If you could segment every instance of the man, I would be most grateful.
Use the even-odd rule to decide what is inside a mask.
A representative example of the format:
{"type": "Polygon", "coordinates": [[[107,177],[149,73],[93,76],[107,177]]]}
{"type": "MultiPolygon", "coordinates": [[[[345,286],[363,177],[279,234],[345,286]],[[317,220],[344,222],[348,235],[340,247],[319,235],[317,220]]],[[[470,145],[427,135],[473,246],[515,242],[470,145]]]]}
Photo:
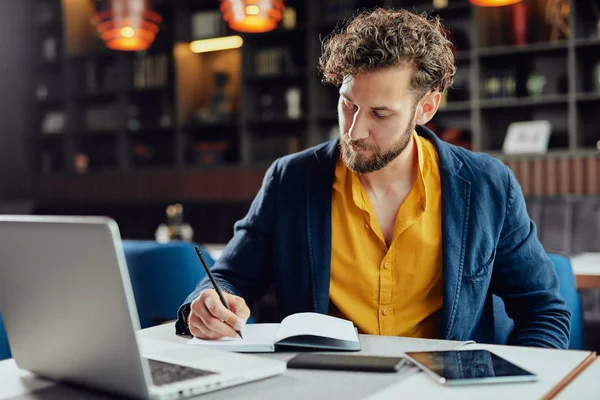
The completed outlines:
{"type": "Polygon", "coordinates": [[[244,219],[235,224],[235,234],[213,269],[233,311],[228,311],[220,302],[209,281],[203,280],[180,309],[177,331],[208,339],[235,335],[250,315],[250,308],[275,283],[279,317],[306,311],[327,313],[351,320],[362,333],[490,342],[501,342],[494,327],[499,295],[515,325],[509,342],[518,345],[565,348],[569,342],[570,315],[558,291],[558,280],[552,264],[538,240],[518,184],[510,170],[498,160],[444,143],[424,126],[437,112],[441,93],[451,85],[455,71],[452,48],[438,20],[406,12],[378,9],[358,15],[344,30],[327,38],[319,64],[325,81],[340,86],[339,112],[340,139],[277,160],[266,173],[262,186],[244,219]]]}

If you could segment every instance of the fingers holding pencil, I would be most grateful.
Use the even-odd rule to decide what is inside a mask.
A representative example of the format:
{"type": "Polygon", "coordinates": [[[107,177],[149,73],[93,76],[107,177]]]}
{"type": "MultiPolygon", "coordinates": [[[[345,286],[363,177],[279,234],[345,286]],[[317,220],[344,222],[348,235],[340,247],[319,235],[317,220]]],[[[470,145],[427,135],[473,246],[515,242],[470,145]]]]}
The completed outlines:
{"type": "MultiPolygon", "coordinates": [[[[241,332],[241,328],[248,317],[245,318],[242,323],[234,319],[232,315],[236,316],[235,311],[231,312],[228,300],[225,296],[224,292],[221,290],[218,283],[214,277],[199,247],[195,246],[196,253],[203,266],[208,277],[209,278],[220,301],[221,305],[216,302],[209,301],[212,297],[208,297],[208,300],[212,309],[209,309],[211,315],[218,318],[218,317],[215,313],[221,314],[226,318],[221,318],[221,321],[225,322],[229,321],[230,326],[234,327],[238,336],[243,339],[241,332]],[[225,312],[222,308],[224,308],[230,312],[225,312]],[[235,327],[239,325],[239,329],[235,327]]],[[[238,296],[227,294],[229,298],[239,305],[237,306],[240,311],[245,314],[247,307],[244,300],[238,296]]],[[[216,322],[204,315],[208,322],[209,322],[215,327],[219,327],[222,331],[224,328],[216,322]]],[[[202,306],[198,311],[198,317],[202,317],[202,306]]],[[[203,304],[208,310],[208,306],[205,301],[203,304]]],[[[250,315],[249,308],[247,314],[250,315]]]]}
{"type": "Polygon", "coordinates": [[[222,337],[238,337],[241,330],[250,314],[250,311],[242,298],[226,293],[224,295],[233,310],[228,310],[221,302],[215,290],[209,289],[202,292],[200,296],[192,302],[188,321],[188,325],[192,334],[196,337],[204,339],[218,339],[222,337]]]}

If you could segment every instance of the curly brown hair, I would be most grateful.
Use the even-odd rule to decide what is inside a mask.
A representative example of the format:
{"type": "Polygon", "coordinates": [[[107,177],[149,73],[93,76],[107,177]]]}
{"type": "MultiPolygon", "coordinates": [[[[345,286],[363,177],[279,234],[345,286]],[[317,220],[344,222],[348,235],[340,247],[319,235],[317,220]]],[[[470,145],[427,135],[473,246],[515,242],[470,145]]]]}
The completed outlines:
{"type": "Polygon", "coordinates": [[[404,64],[412,66],[414,70],[411,85],[413,90],[422,95],[430,91],[444,92],[452,83],[456,68],[454,64],[453,45],[447,36],[447,32],[441,24],[439,17],[430,17],[426,14],[418,15],[403,9],[397,10],[378,8],[371,11],[364,11],[349,21],[346,26],[338,29],[325,38],[319,64],[324,83],[329,83],[340,86],[345,78],[363,72],[368,72],[404,64]]]}

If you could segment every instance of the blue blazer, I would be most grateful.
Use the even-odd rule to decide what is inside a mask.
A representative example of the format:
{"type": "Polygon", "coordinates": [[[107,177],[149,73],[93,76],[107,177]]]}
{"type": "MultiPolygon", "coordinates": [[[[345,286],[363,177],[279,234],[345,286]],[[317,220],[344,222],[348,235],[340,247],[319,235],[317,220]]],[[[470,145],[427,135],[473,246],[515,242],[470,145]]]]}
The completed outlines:
{"type": "MultiPolygon", "coordinates": [[[[507,314],[515,321],[510,340],[510,344],[562,348],[567,348],[569,342],[570,314],[558,290],[559,282],[552,263],[538,240],[535,226],[529,217],[520,187],[510,170],[500,161],[484,154],[471,152],[442,141],[428,129],[418,126],[417,133],[433,142],[439,154],[442,191],[443,301],[441,338],[452,340],[475,340],[486,343],[497,343],[494,329],[494,308],[499,304],[497,296],[503,300],[507,314]]],[[[335,140],[274,161],[265,175],[262,186],[245,217],[235,224],[233,237],[212,269],[223,289],[244,298],[250,307],[275,283],[279,319],[298,312],[328,313],[331,251],[331,201],[335,167],[339,152],[339,141],[335,140]]],[[[205,278],[180,308],[177,331],[186,330],[184,317],[189,309],[189,304],[202,290],[213,287],[205,278]]]]}

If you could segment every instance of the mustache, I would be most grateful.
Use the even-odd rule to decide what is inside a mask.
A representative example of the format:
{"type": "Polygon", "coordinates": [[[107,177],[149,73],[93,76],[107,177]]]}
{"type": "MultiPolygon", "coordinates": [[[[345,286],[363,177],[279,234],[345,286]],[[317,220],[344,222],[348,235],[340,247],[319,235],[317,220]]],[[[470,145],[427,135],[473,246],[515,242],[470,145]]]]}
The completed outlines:
{"type": "Polygon", "coordinates": [[[355,141],[345,138],[344,137],[343,142],[344,144],[349,147],[353,145],[359,149],[361,150],[370,151],[374,151],[378,150],[377,146],[375,144],[367,142],[366,140],[355,141]]]}

